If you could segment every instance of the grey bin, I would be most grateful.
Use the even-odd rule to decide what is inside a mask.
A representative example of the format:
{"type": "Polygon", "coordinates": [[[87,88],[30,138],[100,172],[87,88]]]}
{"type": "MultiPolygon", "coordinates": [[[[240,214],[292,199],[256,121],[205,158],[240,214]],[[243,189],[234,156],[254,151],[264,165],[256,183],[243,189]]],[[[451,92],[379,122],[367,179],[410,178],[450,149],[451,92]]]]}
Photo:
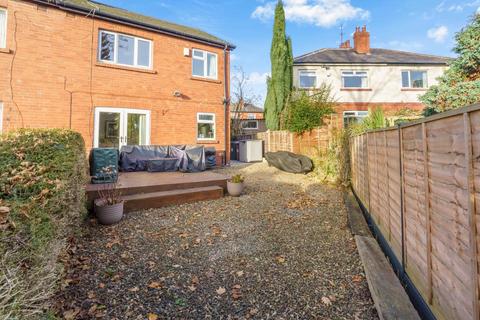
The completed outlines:
{"type": "Polygon", "coordinates": [[[244,162],[258,162],[263,160],[263,140],[243,140],[239,142],[239,161],[244,162]]]}

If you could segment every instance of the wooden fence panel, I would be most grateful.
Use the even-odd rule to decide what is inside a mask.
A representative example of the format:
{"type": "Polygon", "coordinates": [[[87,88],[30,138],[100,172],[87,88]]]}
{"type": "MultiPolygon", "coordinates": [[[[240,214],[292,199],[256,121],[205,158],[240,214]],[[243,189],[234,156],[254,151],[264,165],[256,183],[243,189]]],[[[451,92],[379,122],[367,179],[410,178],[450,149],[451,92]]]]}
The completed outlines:
{"type": "Polygon", "coordinates": [[[352,187],[389,245],[398,261],[404,262],[405,271],[438,319],[466,319],[479,320],[480,266],[479,250],[480,246],[480,145],[480,104],[395,128],[371,132],[352,138],[351,149],[352,187]]]}

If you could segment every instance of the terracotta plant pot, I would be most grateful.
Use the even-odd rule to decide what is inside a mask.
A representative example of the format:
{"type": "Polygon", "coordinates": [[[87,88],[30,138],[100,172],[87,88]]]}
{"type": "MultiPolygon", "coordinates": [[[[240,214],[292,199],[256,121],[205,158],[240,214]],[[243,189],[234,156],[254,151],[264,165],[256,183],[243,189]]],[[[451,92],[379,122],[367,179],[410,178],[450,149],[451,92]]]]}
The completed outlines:
{"type": "Polygon", "coordinates": [[[104,225],[110,225],[115,224],[122,220],[123,216],[124,205],[124,201],[113,205],[105,205],[103,201],[98,198],[95,202],[95,210],[96,216],[99,222],[104,225]]]}
{"type": "Polygon", "coordinates": [[[243,191],[244,187],[244,183],[243,182],[239,183],[235,183],[230,181],[227,181],[227,187],[228,193],[232,196],[236,197],[240,196],[243,191]]]}

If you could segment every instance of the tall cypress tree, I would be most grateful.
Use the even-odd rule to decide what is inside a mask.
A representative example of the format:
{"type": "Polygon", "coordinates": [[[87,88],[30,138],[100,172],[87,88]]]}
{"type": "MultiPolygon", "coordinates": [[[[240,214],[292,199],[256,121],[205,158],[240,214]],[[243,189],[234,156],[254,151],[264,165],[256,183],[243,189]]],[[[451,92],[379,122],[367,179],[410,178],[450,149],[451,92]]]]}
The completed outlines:
{"type": "Polygon", "coordinates": [[[286,36],[285,19],[285,14],[282,1],[279,0],[276,6],[273,32],[273,36],[270,54],[271,64],[271,76],[267,81],[267,95],[264,107],[267,128],[271,130],[276,130],[280,129],[280,116],[284,109],[289,95],[292,89],[293,65],[293,60],[291,39],[286,36]]]}

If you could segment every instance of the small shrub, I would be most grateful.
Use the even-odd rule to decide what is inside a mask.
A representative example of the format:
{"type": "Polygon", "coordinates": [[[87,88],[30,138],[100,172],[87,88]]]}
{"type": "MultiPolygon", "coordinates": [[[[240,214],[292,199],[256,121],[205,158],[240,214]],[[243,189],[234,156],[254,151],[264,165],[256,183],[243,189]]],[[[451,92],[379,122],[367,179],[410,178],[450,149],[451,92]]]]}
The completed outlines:
{"type": "Polygon", "coordinates": [[[283,126],[286,130],[297,133],[302,133],[314,129],[314,128],[322,125],[324,117],[334,112],[334,101],[331,95],[331,88],[325,85],[323,85],[311,94],[304,90],[295,90],[293,91],[287,104],[286,110],[283,115],[283,126]]]}
{"type": "Polygon", "coordinates": [[[78,223],[84,211],[84,188],[86,173],[86,164],[84,143],[80,134],[67,130],[29,130],[25,129],[5,134],[0,136],[0,207],[4,208],[0,220],[0,254],[3,258],[0,267],[0,288],[9,288],[0,295],[0,318],[17,318],[28,319],[39,316],[48,306],[47,301],[55,289],[59,273],[57,266],[57,257],[64,247],[72,226],[78,223]]]}
{"type": "Polygon", "coordinates": [[[230,181],[233,183],[243,183],[244,181],[244,177],[242,175],[238,174],[233,176],[232,177],[230,181]]]}
{"type": "Polygon", "coordinates": [[[364,133],[369,130],[384,128],[386,124],[385,116],[382,107],[377,107],[372,109],[369,109],[369,113],[367,117],[363,119],[363,121],[359,123],[350,125],[348,129],[351,135],[358,135],[364,133]]]}

